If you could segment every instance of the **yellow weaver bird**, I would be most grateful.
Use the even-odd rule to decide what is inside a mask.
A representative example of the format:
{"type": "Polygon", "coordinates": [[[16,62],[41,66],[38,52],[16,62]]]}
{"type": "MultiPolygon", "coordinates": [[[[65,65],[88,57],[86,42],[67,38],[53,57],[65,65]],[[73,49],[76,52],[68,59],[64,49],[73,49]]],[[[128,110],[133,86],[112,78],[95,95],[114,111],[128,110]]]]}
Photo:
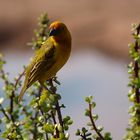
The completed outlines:
{"type": "Polygon", "coordinates": [[[33,59],[29,65],[27,67],[25,73],[26,73],[25,78],[24,84],[20,93],[18,100],[20,101],[22,98],[25,92],[33,83],[37,81],[42,85],[44,85],[44,82],[52,77],[56,75],[56,74],[63,66],[67,61],[70,55],[71,49],[71,36],[69,31],[64,23],[57,21],[56,21],[52,23],[49,28],[50,29],[49,38],[44,42],[40,48],[36,53],[33,59]]]}

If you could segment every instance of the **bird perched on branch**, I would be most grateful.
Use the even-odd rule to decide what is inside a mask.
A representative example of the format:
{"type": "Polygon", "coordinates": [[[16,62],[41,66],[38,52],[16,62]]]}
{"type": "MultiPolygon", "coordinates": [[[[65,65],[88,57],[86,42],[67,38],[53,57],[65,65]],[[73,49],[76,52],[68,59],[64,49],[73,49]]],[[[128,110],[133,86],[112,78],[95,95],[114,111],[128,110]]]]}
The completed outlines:
{"type": "Polygon", "coordinates": [[[25,78],[24,84],[21,90],[18,100],[20,101],[22,98],[25,92],[31,85],[37,81],[42,85],[44,85],[44,82],[52,77],[56,75],[56,74],[64,65],[67,61],[70,55],[71,49],[71,36],[69,31],[64,23],[57,21],[55,21],[50,25],[49,30],[50,30],[49,37],[42,45],[38,51],[36,53],[33,59],[29,65],[27,67],[25,73],[26,73],[25,78]]]}

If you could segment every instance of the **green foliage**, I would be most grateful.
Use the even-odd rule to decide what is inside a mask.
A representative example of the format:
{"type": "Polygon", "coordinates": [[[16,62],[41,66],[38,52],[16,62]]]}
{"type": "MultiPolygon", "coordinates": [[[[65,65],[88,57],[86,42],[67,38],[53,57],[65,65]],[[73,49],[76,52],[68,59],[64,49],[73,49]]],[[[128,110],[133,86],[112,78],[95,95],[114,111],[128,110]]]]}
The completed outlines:
{"type": "Polygon", "coordinates": [[[45,14],[43,14],[39,17],[38,21],[39,19],[38,27],[39,25],[39,28],[35,30],[35,38],[33,38],[31,43],[28,43],[29,46],[33,46],[31,47],[36,50],[39,49],[43,42],[48,38],[49,32],[48,25],[49,27],[49,21],[48,16],[45,12],[45,14]]]}
{"type": "Polygon", "coordinates": [[[129,92],[128,93],[129,101],[133,103],[131,107],[129,109],[130,118],[129,123],[129,128],[127,128],[127,134],[124,139],[125,140],[140,140],[140,24],[133,24],[133,34],[132,34],[135,41],[134,43],[130,43],[129,46],[129,53],[132,60],[128,66],[128,70],[129,78],[130,80],[128,85],[130,88],[129,92]]]}

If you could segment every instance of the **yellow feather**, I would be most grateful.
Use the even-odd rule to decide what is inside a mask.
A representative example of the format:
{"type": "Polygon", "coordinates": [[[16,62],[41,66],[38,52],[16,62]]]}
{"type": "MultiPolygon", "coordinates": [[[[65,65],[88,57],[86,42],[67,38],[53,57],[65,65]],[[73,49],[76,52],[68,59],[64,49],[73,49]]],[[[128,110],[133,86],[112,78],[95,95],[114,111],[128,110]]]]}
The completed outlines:
{"type": "Polygon", "coordinates": [[[21,101],[24,94],[27,88],[24,86],[23,87],[18,98],[18,101],[21,101]]]}

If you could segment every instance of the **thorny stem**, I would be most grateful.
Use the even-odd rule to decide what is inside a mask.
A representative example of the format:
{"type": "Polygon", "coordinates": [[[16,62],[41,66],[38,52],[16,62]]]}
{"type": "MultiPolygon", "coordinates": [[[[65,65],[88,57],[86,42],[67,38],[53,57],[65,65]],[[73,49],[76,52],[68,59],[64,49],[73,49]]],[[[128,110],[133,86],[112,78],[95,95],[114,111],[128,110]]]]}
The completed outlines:
{"type": "Polygon", "coordinates": [[[104,138],[97,128],[94,121],[92,115],[93,117],[92,112],[92,106],[89,102],[89,117],[92,124],[93,128],[101,140],[106,140],[104,138]]]}

